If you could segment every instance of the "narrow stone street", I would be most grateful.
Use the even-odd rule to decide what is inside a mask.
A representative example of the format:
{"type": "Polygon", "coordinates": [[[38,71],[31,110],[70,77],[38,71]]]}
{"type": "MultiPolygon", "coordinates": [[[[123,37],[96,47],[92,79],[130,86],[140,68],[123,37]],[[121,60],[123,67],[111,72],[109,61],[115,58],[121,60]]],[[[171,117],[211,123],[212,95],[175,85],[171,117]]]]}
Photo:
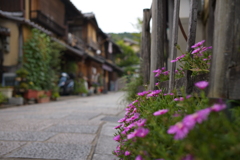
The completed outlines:
{"type": "Polygon", "coordinates": [[[124,106],[121,102],[125,92],[114,92],[103,95],[99,95],[88,97],[83,97],[54,102],[43,104],[36,104],[10,108],[4,109],[0,109],[0,160],[25,160],[34,159],[38,160],[42,159],[53,160],[59,159],[70,160],[111,160],[116,157],[112,155],[112,151],[116,148],[117,143],[112,140],[114,132],[113,127],[117,125],[117,120],[123,117],[123,112],[124,106]]]}

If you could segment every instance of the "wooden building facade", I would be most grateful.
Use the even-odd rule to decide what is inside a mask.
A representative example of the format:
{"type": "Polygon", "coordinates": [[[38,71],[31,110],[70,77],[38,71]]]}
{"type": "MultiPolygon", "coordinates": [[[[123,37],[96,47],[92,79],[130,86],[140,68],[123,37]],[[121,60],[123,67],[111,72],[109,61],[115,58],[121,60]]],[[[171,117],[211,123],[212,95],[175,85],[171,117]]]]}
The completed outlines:
{"type": "Polygon", "coordinates": [[[120,54],[121,52],[120,48],[110,39],[108,35],[103,32],[98,25],[94,13],[89,13],[83,14],[72,4],[70,0],[56,0],[52,1],[46,0],[13,0],[9,2],[5,0],[0,0],[0,17],[1,57],[1,68],[0,76],[15,72],[21,65],[19,61],[24,53],[23,52],[23,46],[27,39],[31,37],[31,29],[36,28],[47,34],[55,41],[65,46],[66,50],[65,50],[62,58],[65,64],[70,61],[75,63],[78,68],[76,75],[81,75],[87,78],[90,87],[95,83],[100,83],[104,91],[114,90],[114,83],[118,74],[122,72],[122,69],[115,65],[113,59],[115,54],[120,54]]]}

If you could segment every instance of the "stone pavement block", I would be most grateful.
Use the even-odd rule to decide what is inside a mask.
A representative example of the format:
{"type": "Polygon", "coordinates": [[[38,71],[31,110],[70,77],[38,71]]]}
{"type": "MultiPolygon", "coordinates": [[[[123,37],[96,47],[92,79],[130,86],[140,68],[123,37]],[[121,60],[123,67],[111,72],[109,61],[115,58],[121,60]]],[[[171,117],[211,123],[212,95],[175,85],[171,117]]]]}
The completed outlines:
{"type": "Polygon", "coordinates": [[[8,157],[28,158],[50,159],[55,159],[74,160],[86,160],[89,154],[91,149],[91,145],[86,145],[66,144],[46,143],[32,143],[32,144],[25,146],[19,150],[7,156],[8,157]]]}
{"type": "Polygon", "coordinates": [[[78,119],[89,120],[99,115],[99,113],[77,113],[79,114],[74,113],[72,114],[71,114],[64,118],[67,119],[78,119]]]}
{"type": "Polygon", "coordinates": [[[58,125],[99,125],[103,122],[99,121],[91,121],[93,120],[90,121],[78,119],[62,119],[64,120],[60,120],[58,123],[58,125]]]}
{"type": "Polygon", "coordinates": [[[96,135],[97,134],[78,134],[66,133],[63,133],[59,134],[53,137],[46,141],[49,142],[57,143],[74,144],[91,144],[94,139],[96,135]]]}
{"type": "Polygon", "coordinates": [[[117,123],[119,119],[120,120],[122,117],[108,116],[105,117],[100,120],[111,122],[113,122],[117,123]]]}
{"type": "Polygon", "coordinates": [[[107,123],[105,124],[104,124],[101,131],[101,135],[107,136],[111,136],[113,138],[115,133],[116,133],[117,130],[113,128],[118,125],[120,124],[118,123],[107,123]]]}
{"type": "Polygon", "coordinates": [[[12,142],[0,141],[0,156],[1,156],[10,152],[27,143],[23,142],[12,142]]]}
{"type": "Polygon", "coordinates": [[[57,125],[50,127],[44,130],[44,131],[49,132],[54,132],[69,133],[79,133],[94,134],[97,132],[99,126],[83,125],[57,125]]]}
{"type": "Polygon", "coordinates": [[[52,114],[47,113],[49,114],[37,114],[31,115],[33,114],[29,115],[25,115],[24,118],[31,119],[58,119],[63,118],[69,115],[70,114],[64,113],[56,113],[56,112],[52,114]]]}
{"type": "Polygon", "coordinates": [[[113,152],[116,148],[118,144],[117,142],[113,140],[113,136],[100,136],[99,138],[95,152],[97,154],[107,154],[111,155],[112,154],[112,150],[113,152]]]}
{"type": "Polygon", "coordinates": [[[93,159],[91,160],[117,160],[118,158],[114,155],[104,155],[98,154],[94,154],[93,159]]]}
{"type": "Polygon", "coordinates": [[[52,125],[57,122],[53,121],[47,121],[31,119],[32,120],[26,119],[21,119],[19,120],[15,120],[4,123],[0,123],[0,131],[39,131],[52,125]]]}
{"type": "Polygon", "coordinates": [[[0,131],[0,140],[6,140],[23,141],[44,141],[55,135],[56,135],[56,133],[50,132],[20,132],[4,131],[0,131]]]}

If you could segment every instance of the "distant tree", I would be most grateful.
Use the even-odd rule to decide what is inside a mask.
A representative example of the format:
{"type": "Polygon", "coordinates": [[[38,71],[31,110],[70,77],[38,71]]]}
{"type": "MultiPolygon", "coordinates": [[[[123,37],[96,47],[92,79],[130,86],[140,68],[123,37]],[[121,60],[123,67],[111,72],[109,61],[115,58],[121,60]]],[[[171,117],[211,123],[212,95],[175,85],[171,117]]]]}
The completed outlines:
{"type": "Polygon", "coordinates": [[[116,43],[120,46],[121,50],[122,48],[123,53],[118,55],[117,58],[116,64],[120,67],[122,67],[124,69],[124,73],[127,74],[129,70],[131,72],[135,71],[134,70],[134,66],[136,65],[139,65],[139,60],[140,62],[139,58],[131,47],[132,46],[125,45],[123,41],[124,40],[121,40],[116,43]]]}

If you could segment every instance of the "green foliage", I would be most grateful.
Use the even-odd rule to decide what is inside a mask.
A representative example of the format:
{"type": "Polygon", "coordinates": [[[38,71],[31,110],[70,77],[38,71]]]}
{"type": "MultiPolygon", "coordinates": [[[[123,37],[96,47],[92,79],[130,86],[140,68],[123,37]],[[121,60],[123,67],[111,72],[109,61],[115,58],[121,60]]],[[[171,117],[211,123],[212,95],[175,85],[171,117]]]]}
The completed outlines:
{"type": "Polygon", "coordinates": [[[138,87],[143,85],[143,78],[141,76],[136,78],[134,78],[128,75],[129,76],[125,76],[127,80],[128,83],[126,85],[123,89],[123,90],[127,91],[125,95],[125,101],[130,102],[134,100],[135,98],[136,100],[138,89],[138,87]]]}
{"type": "Polygon", "coordinates": [[[134,34],[139,34],[137,33],[131,33],[125,32],[123,33],[108,33],[112,36],[111,37],[113,40],[115,42],[123,40],[125,38],[134,39],[132,40],[137,40],[137,42],[139,37],[134,34]]]}
{"type": "Polygon", "coordinates": [[[64,71],[68,73],[74,73],[75,74],[77,72],[78,68],[77,63],[74,61],[67,61],[65,65],[64,71]]]}
{"type": "Polygon", "coordinates": [[[123,52],[122,54],[118,54],[116,58],[117,58],[117,60],[116,64],[121,67],[124,67],[124,71],[126,75],[127,71],[129,71],[133,69],[134,67],[132,66],[137,65],[139,65],[139,60],[140,62],[139,58],[134,51],[130,46],[125,45],[123,41],[118,41],[117,44],[119,45],[123,52]]]}
{"type": "Polygon", "coordinates": [[[80,78],[79,78],[75,80],[74,83],[74,92],[75,94],[86,93],[87,95],[88,92],[86,88],[84,82],[86,81],[84,79],[80,78]]]}
{"type": "Polygon", "coordinates": [[[186,94],[183,93],[182,100],[178,101],[174,100],[176,94],[164,94],[161,92],[153,96],[145,96],[152,92],[150,90],[146,95],[142,96],[137,96],[136,101],[129,105],[125,118],[130,119],[136,116],[136,120],[128,121],[130,120],[125,120],[120,127],[119,127],[115,136],[120,135],[119,145],[114,153],[116,155],[121,159],[128,160],[133,160],[140,155],[145,160],[161,159],[170,160],[180,160],[182,159],[187,160],[186,156],[193,157],[200,160],[225,159],[232,159],[236,160],[239,159],[239,154],[240,150],[239,146],[240,142],[240,138],[238,135],[240,131],[239,124],[240,126],[240,107],[230,108],[223,111],[218,111],[213,109],[213,105],[209,105],[209,100],[202,91],[199,97],[194,98],[193,95],[190,99],[186,94]],[[180,139],[175,139],[173,135],[168,133],[171,126],[178,125],[180,131],[185,124],[180,122],[191,114],[193,118],[201,117],[198,111],[209,110],[209,114],[201,121],[196,122],[192,129],[189,129],[185,135],[180,139]],[[150,132],[141,137],[137,136],[132,138],[128,138],[128,135],[133,134],[138,129],[143,127],[150,132]],[[156,112],[156,111],[167,109],[169,110],[164,114],[156,116],[152,115],[156,112]],[[139,119],[146,120],[145,126],[139,127],[137,124],[139,119]],[[123,155],[126,151],[130,152],[130,155],[123,155]],[[127,127],[129,131],[122,133],[127,127]],[[136,124],[132,127],[128,127],[132,124],[136,124]]]}
{"type": "Polygon", "coordinates": [[[52,89],[55,84],[57,80],[57,75],[59,71],[61,51],[65,49],[61,45],[51,41],[50,37],[36,29],[33,29],[31,38],[24,44],[24,62],[23,67],[27,70],[29,74],[27,76],[28,81],[32,82],[33,84],[30,89],[47,90],[52,89]]]}
{"type": "Polygon", "coordinates": [[[7,101],[7,97],[1,92],[0,93],[0,104],[1,104],[7,101]]]}
{"type": "Polygon", "coordinates": [[[20,69],[16,71],[16,75],[21,78],[26,78],[28,75],[29,74],[27,70],[23,68],[20,68],[20,69]]]}

